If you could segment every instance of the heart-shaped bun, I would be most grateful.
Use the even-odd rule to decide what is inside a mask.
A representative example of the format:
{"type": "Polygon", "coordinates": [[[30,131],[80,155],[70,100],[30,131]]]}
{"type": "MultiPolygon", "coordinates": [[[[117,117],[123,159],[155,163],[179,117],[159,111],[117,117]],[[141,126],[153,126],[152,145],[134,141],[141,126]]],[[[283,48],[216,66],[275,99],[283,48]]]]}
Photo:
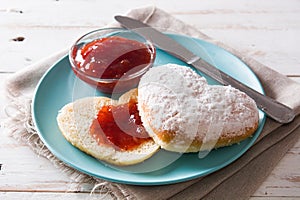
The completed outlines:
{"type": "Polygon", "coordinates": [[[208,85],[205,78],[200,76],[190,68],[173,64],[168,64],[163,66],[151,68],[142,78],[138,87],[138,109],[145,128],[154,141],[166,150],[178,152],[195,152],[208,150],[237,143],[247,138],[253,134],[257,128],[259,119],[258,110],[254,101],[244,93],[236,89],[229,86],[208,85]]]}
{"type": "Polygon", "coordinates": [[[136,148],[128,150],[121,150],[110,144],[99,144],[97,140],[91,136],[91,126],[99,111],[103,106],[112,105],[120,105],[128,103],[132,99],[136,100],[137,96],[137,89],[133,89],[120,97],[118,101],[103,97],[88,97],[77,100],[64,106],[59,112],[57,117],[57,121],[59,128],[66,139],[74,146],[96,158],[115,165],[132,165],[141,162],[150,157],[156,152],[158,151],[159,147],[151,138],[148,140],[142,143],[136,148]]]}

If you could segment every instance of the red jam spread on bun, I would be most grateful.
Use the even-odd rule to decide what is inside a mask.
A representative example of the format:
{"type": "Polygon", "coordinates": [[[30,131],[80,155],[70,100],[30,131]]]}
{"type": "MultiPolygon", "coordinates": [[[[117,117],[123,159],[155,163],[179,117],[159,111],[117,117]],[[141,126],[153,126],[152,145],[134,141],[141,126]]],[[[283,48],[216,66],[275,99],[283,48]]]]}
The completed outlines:
{"type": "Polygon", "coordinates": [[[97,117],[93,122],[90,128],[90,133],[94,139],[98,142],[99,145],[104,144],[108,144],[112,145],[117,149],[128,151],[132,150],[136,148],[143,143],[151,139],[142,124],[137,107],[137,102],[134,100],[130,100],[129,103],[115,106],[110,105],[104,106],[99,110],[97,117]]]}

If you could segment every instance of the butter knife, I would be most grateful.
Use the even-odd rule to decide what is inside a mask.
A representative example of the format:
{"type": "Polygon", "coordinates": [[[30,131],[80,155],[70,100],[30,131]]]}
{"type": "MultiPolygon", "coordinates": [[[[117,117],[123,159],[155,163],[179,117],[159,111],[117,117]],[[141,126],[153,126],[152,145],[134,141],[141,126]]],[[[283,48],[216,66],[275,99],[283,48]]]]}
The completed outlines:
{"type": "Polygon", "coordinates": [[[218,82],[223,85],[230,85],[244,92],[253,99],[254,99],[259,109],[266,113],[266,115],[280,123],[289,123],[294,119],[295,115],[292,109],[269,97],[264,95],[245,85],[212,65],[199,57],[176,41],[159,31],[150,26],[139,21],[128,17],[122,16],[115,16],[115,19],[124,27],[133,31],[149,40],[156,46],[162,50],[178,58],[188,64],[192,66],[204,74],[212,78],[218,82]]]}

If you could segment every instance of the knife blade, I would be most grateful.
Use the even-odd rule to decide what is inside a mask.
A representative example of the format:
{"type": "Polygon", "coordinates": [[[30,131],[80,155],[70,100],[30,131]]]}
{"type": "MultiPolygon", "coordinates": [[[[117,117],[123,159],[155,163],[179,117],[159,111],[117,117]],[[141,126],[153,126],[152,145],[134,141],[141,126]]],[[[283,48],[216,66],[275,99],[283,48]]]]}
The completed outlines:
{"type": "Polygon", "coordinates": [[[258,108],[262,110],[268,116],[276,121],[280,123],[289,123],[294,119],[295,115],[293,110],[287,106],[269,97],[262,94],[251,88],[227,74],[217,68],[196,55],[191,51],[163,33],[152,27],[142,22],[128,17],[122,16],[115,16],[116,21],[117,21],[124,27],[133,31],[142,36],[146,38],[150,41],[156,46],[160,49],[178,58],[188,64],[192,66],[204,74],[219,82],[220,84],[225,85],[229,85],[244,92],[253,99],[254,99],[256,103],[258,108]]]}

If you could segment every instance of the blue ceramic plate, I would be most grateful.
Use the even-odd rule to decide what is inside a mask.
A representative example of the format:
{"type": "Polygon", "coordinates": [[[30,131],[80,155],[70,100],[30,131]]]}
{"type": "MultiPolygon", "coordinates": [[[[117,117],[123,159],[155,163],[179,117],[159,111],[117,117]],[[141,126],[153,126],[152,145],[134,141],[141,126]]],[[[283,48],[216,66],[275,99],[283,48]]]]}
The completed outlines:
{"type": "MultiPolygon", "coordinates": [[[[59,131],[56,121],[56,116],[59,110],[66,104],[79,98],[88,96],[103,95],[77,78],[72,71],[68,59],[66,55],[47,71],[36,88],[32,109],[34,122],[37,128],[40,137],[47,147],[56,157],[77,170],[95,177],[105,179],[110,181],[128,184],[143,185],[160,185],[180,182],[192,179],[212,173],[222,168],[231,163],[245,153],[254,142],[262,130],[265,120],[265,116],[263,112],[259,111],[259,126],[253,137],[249,138],[238,144],[213,150],[204,154],[200,155],[196,153],[182,154],[182,155],[161,150],[151,158],[140,164],[127,167],[118,167],[109,165],[94,158],[86,154],[68,143],[59,131]]],[[[205,41],[175,34],[168,35],[220,69],[263,94],[263,89],[259,81],[252,71],[238,58],[221,48],[205,41]]],[[[175,63],[183,65],[186,64],[177,59],[158,49],[155,66],[168,63],[175,63]]],[[[209,84],[218,84],[209,78],[208,78],[209,84]]]]}

